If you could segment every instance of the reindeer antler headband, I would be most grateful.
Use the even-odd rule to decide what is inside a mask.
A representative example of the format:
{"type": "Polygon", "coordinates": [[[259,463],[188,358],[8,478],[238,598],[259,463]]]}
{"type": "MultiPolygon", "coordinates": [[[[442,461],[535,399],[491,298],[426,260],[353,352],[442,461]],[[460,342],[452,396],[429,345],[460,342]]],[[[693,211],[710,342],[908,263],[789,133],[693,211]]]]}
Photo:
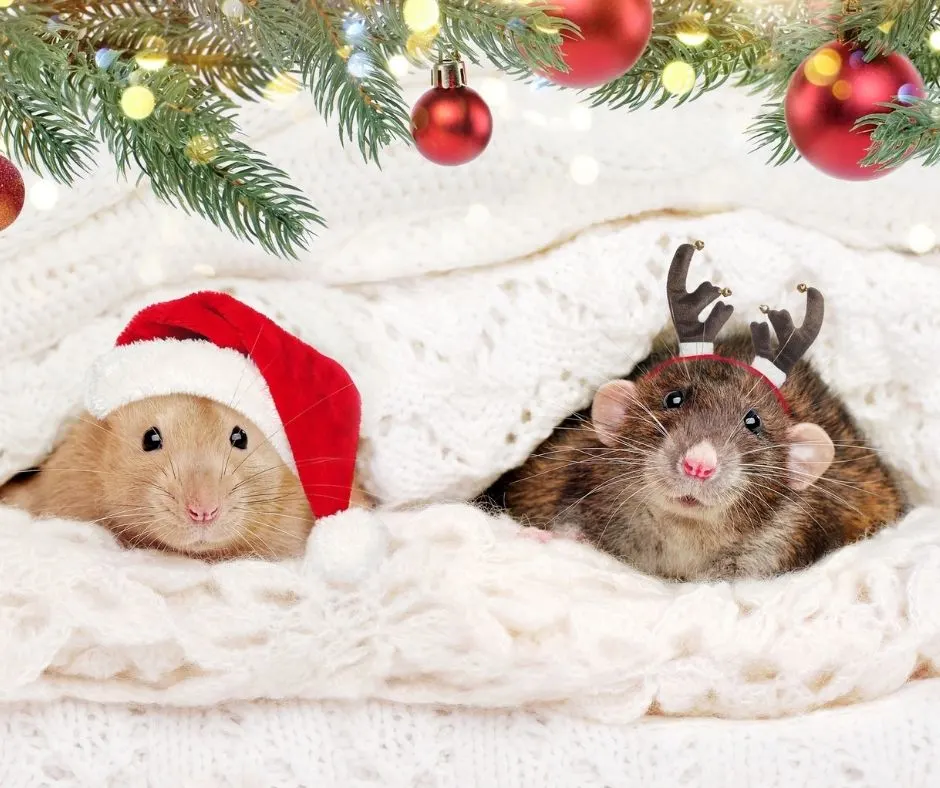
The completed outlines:
{"type": "Polygon", "coordinates": [[[651,376],[670,364],[698,360],[715,360],[741,367],[767,380],[787,411],[788,405],[779,390],[796,363],[801,359],[819,334],[824,316],[824,299],[819,290],[800,284],[798,290],[806,293],[807,300],[805,317],[800,327],[796,328],[788,311],[761,307],[771,323],[753,321],[750,326],[755,355],[750,364],[714,354],[714,340],[733,312],[734,307],[721,301],[715,304],[703,322],[698,318],[702,311],[720,297],[730,297],[731,291],[703,280],[693,292],[687,291],[687,278],[694,251],[705,246],[699,241],[694,244],[681,244],[676,251],[667,276],[667,296],[673,321],[679,342],[679,355],[658,365],[647,374],[651,376]],[[771,341],[770,326],[774,329],[778,342],[778,347],[775,353],[771,341]]]}

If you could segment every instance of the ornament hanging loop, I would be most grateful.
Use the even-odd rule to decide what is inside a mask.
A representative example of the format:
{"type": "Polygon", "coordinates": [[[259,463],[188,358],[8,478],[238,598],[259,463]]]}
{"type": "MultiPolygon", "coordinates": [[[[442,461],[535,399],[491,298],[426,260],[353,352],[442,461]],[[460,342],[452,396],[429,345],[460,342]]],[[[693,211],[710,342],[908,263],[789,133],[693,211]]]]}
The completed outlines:
{"type": "Polygon", "coordinates": [[[453,52],[452,54],[442,55],[437,63],[432,67],[431,84],[433,88],[456,88],[465,87],[467,83],[465,63],[459,58],[459,53],[453,52]]]}

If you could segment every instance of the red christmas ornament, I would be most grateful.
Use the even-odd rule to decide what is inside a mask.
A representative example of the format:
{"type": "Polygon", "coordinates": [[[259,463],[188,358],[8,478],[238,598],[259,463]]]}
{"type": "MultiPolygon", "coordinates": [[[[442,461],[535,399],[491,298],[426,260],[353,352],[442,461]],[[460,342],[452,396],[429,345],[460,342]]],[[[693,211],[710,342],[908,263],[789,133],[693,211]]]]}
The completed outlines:
{"type": "Polygon", "coordinates": [[[10,226],[18,217],[23,207],[25,199],[25,186],[21,175],[17,168],[6,158],[0,155],[0,232],[10,226]]]}
{"type": "Polygon", "coordinates": [[[546,69],[543,76],[560,85],[576,88],[586,88],[600,86],[622,75],[635,64],[647,47],[652,32],[653,12],[651,0],[553,0],[554,9],[545,12],[570,21],[579,26],[581,35],[564,34],[560,53],[569,70],[562,72],[552,69],[546,69]]]}
{"type": "Polygon", "coordinates": [[[891,53],[866,62],[863,51],[841,42],[835,41],[818,49],[805,60],[790,81],[785,98],[785,117],[789,133],[794,145],[803,157],[822,172],[846,180],[865,180],[880,177],[890,172],[890,168],[859,165],[871,146],[871,128],[854,129],[855,123],[867,114],[886,111],[881,103],[907,100],[925,95],[923,80],[914,65],[901,54],[891,53]]]}
{"type": "Polygon", "coordinates": [[[485,101],[474,91],[466,86],[466,70],[462,61],[446,57],[435,66],[432,72],[432,88],[420,97],[413,108],[411,118],[411,131],[418,150],[428,160],[441,165],[452,166],[466,163],[477,157],[488,145],[492,132],[492,115],[485,101]]]}

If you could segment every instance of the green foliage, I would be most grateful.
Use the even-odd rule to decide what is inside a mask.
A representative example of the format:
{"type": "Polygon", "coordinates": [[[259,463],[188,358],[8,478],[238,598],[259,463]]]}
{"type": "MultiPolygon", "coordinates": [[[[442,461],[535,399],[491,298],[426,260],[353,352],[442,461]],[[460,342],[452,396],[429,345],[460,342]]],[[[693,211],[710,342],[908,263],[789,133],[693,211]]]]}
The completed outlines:
{"type": "MultiPolygon", "coordinates": [[[[387,60],[403,53],[413,62],[429,65],[428,57],[457,52],[473,63],[487,60],[514,77],[526,80],[543,67],[564,68],[558,48],[564,37],[581,35],[576,26],[558,16],[554,0],[439,0],[439,28],[415,36],[405,23],[402,0],[245,0],[236,14],[220,0],[44,0],[14,0],[12,7],[0,10],[0,138],[17,162],[68,185],[91,169],[102,144],[123,173],[148,178],[156,197],[287,257],[304,247],[322,218],[284,173],[238,139],[237,101],[263,101],[273,82],[295,77],[312,95],[319,113],[337,127],[341,142],[355,144],[366,161],[378,163],[382,149],[397,141],[410,142],[409,109],[387,60]],[[131,120],[121,109],[121,96],[130,83],[147,86],[157,99],[154,111],[143,120],[131,120]],[[135,56],[148,51],[165,55],[165,66],[154,71],[138,69],[135,56]],[[95,56],[103,48],[113,53],[111,64],[96,63],[95,56]]],[[[940,3],[935,0],[838,0],[811,19],[804,3],[776,0],[788,8],[783,20],[762,15],[765,6],[739,0],[654,0],[654,31],[648,48],[628,74],[584,95],[590,104],[631,109],[683,104],[729,82],[768,98],[751,129],[751,139],[778,165],[797,156],[787,132],[781,99],[792,75],[811,51],[836,37],[859,42],[870,57],[892,50],[907,53],[931,89],[928,100],[891,107],[861,120],[875,131],[868,163],[892,165],[912,157],[929,166],[940,162],[940,56],[928,45],[929,32],[940,27],[940,3]],[[695,85],[678,96],[662,84],[665,67],[680,60],[695,70],[695,85]]]]}

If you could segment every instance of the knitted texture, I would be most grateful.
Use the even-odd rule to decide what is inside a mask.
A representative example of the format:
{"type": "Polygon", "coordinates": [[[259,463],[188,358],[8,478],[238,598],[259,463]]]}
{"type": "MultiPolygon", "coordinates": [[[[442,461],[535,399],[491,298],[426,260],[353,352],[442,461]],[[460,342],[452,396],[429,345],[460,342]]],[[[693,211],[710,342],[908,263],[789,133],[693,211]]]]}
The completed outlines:
{"type": "MultiPolygon", "coordinates": [[[[536,707],[550,722],[543,735],[563,739],[572,715],[593,722],[628,722],[650,712],[763,719],[884,696],[940,665],[940,511],[928,507],[937,502],[940,384],[935,347],[940,317],[923,297],[940,287],[936,253],[918,259],[895,250],[914,221],[940,226],[940,206],[927,200],[926,175],[905,169],[862,197],[866,185],[814,180],[805,168],[765,172],[729,134],[753,107],[728,96],[663,114],[600,115],[589,137],[564,124],[565,98],[514,87],[513,105],[519,124],[541,112],[525,133],[497,132],[486,157],[446,176],[405,149],[392,151],[382,174],[343,157],[303,109],[292,124],[264,111],[255,118],[255,135],[335,217],[334,228],[302,263],[279,262],[159,208],[146,193],[109,184],[105,173],[79,188],[47,224],[25,215],[0,247],[0,364],[0,479],[42,458],[80,401],[85,372],[140,306],[209,286],[232,293],[346,366],[363,396],[363,441],[359,471],[368,490],[402,511],[347,512],[319,523],[304,560],[282,563],[236,562],[218,565],[117,548],[109,534],[89,524],[31,521],[21,512],[0,508],[0,691],[8,702],[75,698],[90,702],[200,705],[257,699],[389,700],[495,708],[536,707]],[[827,294],[827,325],[810,353],[922,504],[903,523],[793,576],[758,582],[672,585],[645,577],[582,544],[560,539],[540,544],[512,522],[457,504],[524,459],[564,416],[587,403],[595,386],[630,369],[666,321],[665,270],[675,245],[698,237],[707,243],[695,264],[703,277],[732,288],[739,320],[755,315],[759,303],[798,309],[794,284],[805,280],[827,294]],[[588,139],[603,167],[600,184],[571,198],[567,164],[588,139]],[[469,205],[485,196],[492,212],[482,229],[469,205]],[[648,147],[632,155],[622,151],[628,126],[648,147]],[[745,208],[759,197],[764,213],[745,208]]],[[[518,713],[499,718],[466,712],[452,735],[489,737],[504,724],[522,741],[540,727],[518,713]]],[[[639,757],[642,733],[593,729],[592,755],[609,747],[613,764],[639,757]]],[[[336,705],[294,705],[304,724],[343,731],[336,705]]],[[[858,742],[859,784],[885,784],[862,740],[858,742]]],[[[397,737],[428,714],[410,706],[380,730],[397,737]]],[[[453,752],[482,768],[501,752],[460,742],[453,752]]],[[[681,734],[674,734],[662,762],[643,784],[668,776],[681,734]]],[[[328,742],[305,730],[293,741],[328,758],[328,742]]],[[[255,723],[270,735],[278,729],[269,707],[258,707],[255,723]]],[[[110,724],[127,712],[71,705],[110,724]]],[[[752,764],[740,785],[774,785],[752,764]]],[[[424,785],[448,785],[446,764],[430,777],[424,785]]],[[[577,785],[629,784],[591,775],[577,785]]],[[[333,784],[380,784],[366,775],[333,784]]]]}
{"type": "Polygon", "coordinates": [[[940,743],[933,720],[940,700],[940,682],[931,681],[854,709],[825,710],[797,718],[759,722],[646,720],[625,730],[554,714],[447,709],[378,703],[300,702],[234,704],[206,710],[105,707],[88,703],[25,704],[2,720],[4,759],[16,768],[2,772],[5,786],[56,786],[60,788],[297,788],[302,785],[353,788],[652,788],[794,788],[864,788],[894,786],[925,788],[936,785],[940,743]]]}

